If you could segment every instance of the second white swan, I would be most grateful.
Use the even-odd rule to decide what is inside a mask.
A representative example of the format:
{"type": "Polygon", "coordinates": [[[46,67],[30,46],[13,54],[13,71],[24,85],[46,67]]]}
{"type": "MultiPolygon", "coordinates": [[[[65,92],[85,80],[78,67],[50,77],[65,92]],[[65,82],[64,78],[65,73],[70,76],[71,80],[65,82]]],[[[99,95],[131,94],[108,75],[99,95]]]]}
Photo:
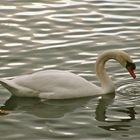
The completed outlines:
{"type": "Polygon", "coordinates": [[[108,76],[105,69],[105,63],[110,59],[114,59],[118,61],[122,66],[126,68],[132,77],[135,78],[136,76],[134,72],[134,71],[136,67],[131,58],[126,52],[119,50],[109,50],[104,52],[98,57],[98,58],[96,62],[96,74],[98,78],[101,83],[101,87],[99,87],[90,82],[83,78],[73,73],[67,71],[55,70],[50,70],[40,71],[32,74],[20,76],[15,77],[11,79],[0,79],[0,83],[12,93],[13,95],[23,97],[36,97],[48,99],[61,99],[76,98],[90,96],[96,96],[110,93],[115,92],[115,88],[113,83],[111,79],[108,76]]]}

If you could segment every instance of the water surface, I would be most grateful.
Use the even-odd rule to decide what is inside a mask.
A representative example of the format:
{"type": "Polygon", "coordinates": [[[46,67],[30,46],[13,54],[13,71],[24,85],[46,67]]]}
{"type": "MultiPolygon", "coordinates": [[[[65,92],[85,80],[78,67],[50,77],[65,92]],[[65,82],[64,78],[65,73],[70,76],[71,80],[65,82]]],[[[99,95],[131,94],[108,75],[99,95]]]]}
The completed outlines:
{"type": "Polygon", "coordinates": [[[140,4],[139,0],[52,0],[32,0],[28,1],[22,0],[0,0],[0,77],[11,77],[48,69],[54,69],[67,70],[77,74],[96,84],[99,84],[95,74],[94,67],[97,56],[105,50],[112,49],[119,49],[127,51],[131,55],[137,66],[137,79],[132,79],[129,75],[126,70],[121,67],[117,62],[111,61],[106,65],[109,76],[110,75],[116,86],[116,95],[114,96],[108,95],[96,98],[86,98],[66,100],[53,100],[43,101],[33,98],[21,98],[11,97],[11,94],[1,86],[0,89],[0,101],[1,109],[7,112],[0,112],[0,138],[3,140],[25,140],[68,139],[78,140],[76,139],[115,140],[131,140],[133,139],[138,140],[140,136],[139,132],[140,128],[140,100],[139,83],[140,39],[140,4]]]}

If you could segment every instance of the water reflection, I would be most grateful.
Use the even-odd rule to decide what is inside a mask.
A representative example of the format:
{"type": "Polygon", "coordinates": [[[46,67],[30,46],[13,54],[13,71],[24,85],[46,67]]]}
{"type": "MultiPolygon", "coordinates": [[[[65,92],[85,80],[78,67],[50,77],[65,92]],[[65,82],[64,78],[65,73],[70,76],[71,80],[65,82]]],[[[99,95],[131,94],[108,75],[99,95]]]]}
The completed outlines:
{"type": "Polygon", "coordinates": [[[115,94],[109,94],[111,95],[106,95],[102,96],[99,100],[99,102],[97,106],[95,114],[96,114],[95,118],[97,119],[95,120],[102,121],[106,121],[107,115],[106,117],[106,113],[108,106],[112,104],[114,100],[115,94]]]}
{"type": "Polygon", "coordinates": [[[24,111],[29,114],[31,114],[37,116],[41,118],[59,118],[65,115],[66,113],[71,112],[77,108],[78,108],[85,105],[89,100],[90,98],[73,99],[67,100],[53,100],[41,101],[40,99],[36,98],[23,98],[12,96],[5,102],[4,106],[1,106],[0,108],[1,110],[14,111],[24,111]]]}
{"type": "MultiPolygon", "coordinates": [[[[40,99],[34,98],[23,98],[12,96],[5,102],[5,104],[4,105],[0,107],[1,111],[2,111],[0,115],[9,115],[7,114],[13,111],[18,111],[33,115],[42,118],[49,118],[54,119],[52,118],[57,118],[57,119],[65,116],[65,114],[74,112],[76,109],[81,108],[85,106],[92,100],[91,97],[87,98],[74,99],[66,100],[53,100],[41,101],[40,99]]],[[[105,95],[101,97],[98,101],[98,103],[95,112],[95,119],[100,122],[104,122],[102,124],[97,126],[106,130],[115,131],[128,130],[128,127],[130,127],[127,122],[129,122],[133,120],[135,120],[135,113],[136,115],[135,109],[132,105],[132,107],[120,108],[119,106],[117,107],[113,107],[114,100],[115,96],[115,94],[108,94],[110,95],[105,95]],[[125,114],[124,116],[122,115],[121,117],[117,116],[119,114],[125,114]],[[117,115],[114,115],[116,114],[117,112],[117,115]],[[111,111],[110,113],[108,112],[111,111]]],[[[91,108],[92,112],[95,109],[91,108]]]]}
{"type": "Polygon", "coordinates": [[[111,104],[112,104],[114,100],[115,94],[113,95],[106,95],[101,97],[103,98],[99,99],[99,103],[96,109],[96,113],[95,111],[96,117],[95,115],[96,120],[103,122],[104,125],[99,125],[99,127],[105,129],[105,130],[114,131],[128,131],[131,126],[130,124],[129,126],[127,122],[129,122],[133,120],[135,120],[135,116],[136,112],[135,111],[135,107],[131,106],[133,107],[127,107],[123,109],[122,107],[121,109],[118,107],[111,107],[111,104]],[[110,115],[108,112],[111,110],[111,111],[110,115]],[[120,115],[120,114],[126,114],[121,116],[120,115]],[[115,114],[114,115],[113,110],[114,112],[115,110],[115,114]],[[115,115],[116,114],[117,112],[117,115],[115,115]],[[109,108],[113,108],[111,109],[109,108]]]}

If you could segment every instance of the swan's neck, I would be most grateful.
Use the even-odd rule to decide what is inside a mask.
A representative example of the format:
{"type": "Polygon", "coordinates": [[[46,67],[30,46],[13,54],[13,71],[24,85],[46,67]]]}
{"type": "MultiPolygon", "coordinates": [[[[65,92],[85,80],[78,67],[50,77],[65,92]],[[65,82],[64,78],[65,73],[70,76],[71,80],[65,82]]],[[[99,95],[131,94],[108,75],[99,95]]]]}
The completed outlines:
{"type": "Polygon", "coordinates": [[[98,58],[96,62],[96,74],[98,78],[101,83],[102,89],[103,87],[103,92],[106,93],[110,93],[115,92],[115,87],[112,81],[107,74],[105,69],[105,65],[106,61],[108,61],[110,59],[117,59],[116,56],[114,52],[106,52],[102,54],[98,57],[98,58]]]}

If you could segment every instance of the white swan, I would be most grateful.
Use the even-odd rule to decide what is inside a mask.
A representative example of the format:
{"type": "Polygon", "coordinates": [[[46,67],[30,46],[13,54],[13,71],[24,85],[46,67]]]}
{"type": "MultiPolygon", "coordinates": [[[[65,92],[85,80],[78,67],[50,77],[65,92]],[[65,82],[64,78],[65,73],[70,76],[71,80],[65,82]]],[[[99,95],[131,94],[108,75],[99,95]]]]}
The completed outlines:
{"type": "Polygon", "coordinates": [[[27,75],[19,76],[16,77],[12,79],[0,79],[0,83],[12,93],[13,95],[23,97],[36,97],[48,99],[57,99],[76,98],[90,96],[95,96],[110,93],[115,92],[114,84],[108,76],[105,70],[104,65],[105,67],[105,62],[110,59],[114,59],[118,61],[122,66],[126,68],[133,78],[137,77],[136,76],[133,70],[134,70],[136,66],[135,65],[130,57],[126,52],[119,50],[109,50],[104,52],[100,55],[99,56],[96,63],[96,74],[101,83],[101,87],[99,87],[95,85],[83,78],[79,76],[67,71],[53,70],[48,70],[42,71],[27,75]]]}

